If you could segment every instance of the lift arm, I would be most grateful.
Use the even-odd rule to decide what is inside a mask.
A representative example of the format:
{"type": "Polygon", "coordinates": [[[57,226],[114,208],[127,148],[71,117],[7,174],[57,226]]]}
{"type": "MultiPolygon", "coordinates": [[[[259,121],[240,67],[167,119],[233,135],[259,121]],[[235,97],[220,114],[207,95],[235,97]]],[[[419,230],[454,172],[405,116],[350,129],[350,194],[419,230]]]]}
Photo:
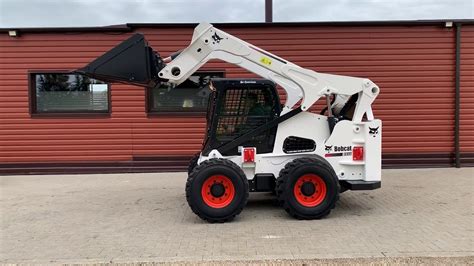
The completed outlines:
{"type": "Polygon", "coordinates": [[[379,87],[368,79],[337,75],[319,73],[312,70],[303,68],[297,65],[261,49],[236,37],[218,29],[207,23],[201,23],[195,28],[190,45],[175,56],[170,57],[165,67],[161,69],[158,75],[160,79],[167,80],[172,83],[179,84],[184,81],[208,61],[212,59],[218,59],[241,67],[262,77],[273,81],[286,91],[287,98],[282,115],[290,111],[302,98],[301,107],[303,111],[308,110],[320,97],[335,94],[349,97],[354,94],[359,93],[358,102],[353,117],[353,122],[360,122],[365,113],[368,120],[373,120],[371,105],[379,93],[379,87]]]}

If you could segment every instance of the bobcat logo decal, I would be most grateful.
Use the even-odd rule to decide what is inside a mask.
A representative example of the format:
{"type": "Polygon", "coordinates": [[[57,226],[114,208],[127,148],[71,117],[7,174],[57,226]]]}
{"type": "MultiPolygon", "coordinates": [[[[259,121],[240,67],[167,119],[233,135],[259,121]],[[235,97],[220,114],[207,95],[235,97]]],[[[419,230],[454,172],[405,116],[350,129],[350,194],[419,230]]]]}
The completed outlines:
{"type": "Polygon", "coordinates": [[[330,146],[325,145],[325,150],[326,152],[330,152],[333,146],[332,145],[330,146]]]}
{"type": "Polygon", "coordinates": [[[220,42],[223,38],[217,35],[217,33],[215,33],[212,37],[212,38],[216,43],[220,43],[220,42]]]}
{"type": "Polygon", "coordinates": [[[369,134],[374,134],[375,135],[379,133],[378,131],[379,127],[373,128],[369,127],[369,134]]]}

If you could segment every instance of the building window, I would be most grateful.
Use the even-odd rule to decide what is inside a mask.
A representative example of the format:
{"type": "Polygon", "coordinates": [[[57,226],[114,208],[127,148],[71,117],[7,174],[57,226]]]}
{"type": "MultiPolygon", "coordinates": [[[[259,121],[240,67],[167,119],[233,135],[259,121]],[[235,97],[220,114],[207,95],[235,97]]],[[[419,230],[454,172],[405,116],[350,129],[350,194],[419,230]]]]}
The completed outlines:
{"type": "Polygon", "coordinates": [[[109,113],[109,85],[105,83],[82,75],[67,73],[31,73],[30,80],[32,103],[31,109],[33,114],[48,113],[64,113],[68,114],[73,113],[109,113]]]}
{"type": "Polygon", "coordinates": [[[148,90],[148,112],[158,114],[163,113],[167,114],[171,113],[184,114],[188,114],[192,113],[199,114],[203,114],[206,112],[208,100],[210,92],[208,86],[211,78],[220,78],[224,77],[224,71],[198,71],[181,84],[173,88],[173,86],[169,83],[163,83],[152,89],[148,90]]]}

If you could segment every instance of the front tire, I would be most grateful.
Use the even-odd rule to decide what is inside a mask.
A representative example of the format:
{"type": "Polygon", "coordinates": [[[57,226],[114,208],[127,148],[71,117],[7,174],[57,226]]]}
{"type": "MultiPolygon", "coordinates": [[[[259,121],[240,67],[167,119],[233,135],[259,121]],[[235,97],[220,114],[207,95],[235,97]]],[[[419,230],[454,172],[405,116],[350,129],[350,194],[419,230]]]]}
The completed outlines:
{"type": "Polygon", "coordinates": [[[321,158],[300,158],[294,160],[286,165],[281,171],[277,180],[276,189],[278,199],[286,211],[292,216],[298,219],[319,219],[328,215],[335,205],[339,197],[340,186],[336,174],[329,164],[321,158]]]}
{"type": "Polygon", "coordinates": [[[194,213],[204,220],[211,222],[223,222],[230,221],[242,211],[247,202],[249,194],[249,187],[247,179],[241,168],[231,161],[224,159],[210,159],[196,166],[189,175],[186,185],[186,196],[188,204],[194,213]]]}

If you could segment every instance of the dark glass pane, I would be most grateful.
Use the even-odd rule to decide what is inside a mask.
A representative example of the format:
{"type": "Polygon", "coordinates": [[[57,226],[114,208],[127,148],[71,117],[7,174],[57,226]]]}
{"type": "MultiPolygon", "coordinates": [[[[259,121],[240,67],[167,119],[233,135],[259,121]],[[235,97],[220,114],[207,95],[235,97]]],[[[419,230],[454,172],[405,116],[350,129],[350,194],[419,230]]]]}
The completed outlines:
{"type": "Polygon", "coordinates": [[[70,74],[35,74],[36,98],[36,112],[108,112],[108,85],[103,82],[80,75],[70,74]]]}
{"type": "Polygon", "coordinates": [[[211,78],[223,77],[223,72],[197,72],[181,84],[173,88],[173,85],[169,83],[163,83],[158,87],[152,89],[152,98],[151,111],[171,111],[175,112],[188,111],[206,111],[210,91],[208,87],[211,78]]]}
{"type": "MultiPolygon", "coordinates": [[[[273,119],[272,108],[273,101],[271,98],[271,92],[267,89],[238,89],[228,88],[225,93],[221,107],[218,111],[218,121],[216,135],[216,140],[223,142],[229,141],[250,131],[260,126],[269,122],[273,119]]],[[[266,136],[262,135],[260,137],[264,138],[266,136]]]]}

